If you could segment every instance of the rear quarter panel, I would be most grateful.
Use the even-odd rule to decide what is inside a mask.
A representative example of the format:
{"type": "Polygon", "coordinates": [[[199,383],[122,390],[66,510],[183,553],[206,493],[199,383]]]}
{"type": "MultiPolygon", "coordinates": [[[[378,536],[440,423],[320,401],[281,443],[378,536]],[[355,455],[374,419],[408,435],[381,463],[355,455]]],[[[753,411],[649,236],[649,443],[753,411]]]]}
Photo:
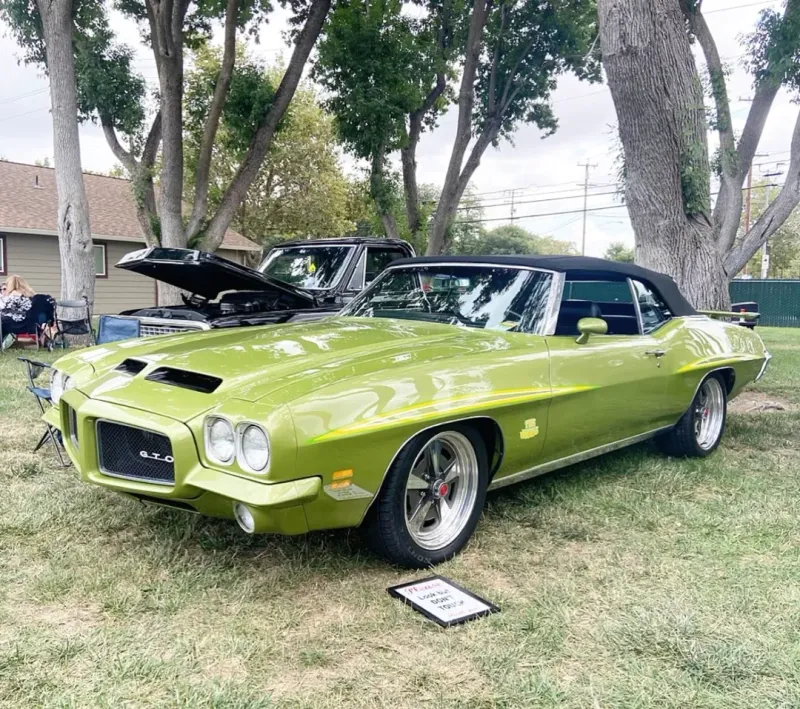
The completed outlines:
{"type": "Polygon", "coordinates": [[[736,397],[746,385],[755,380],[765,360],[766,350],[758,334],[748,328],[702,316],[675,318],[658,331],[667,353],[664,364],[670,371],[665,402],[676,419],[688,409],[700,383],[711,371],[722,370],[734,374],[729,398],[736,397]]]}

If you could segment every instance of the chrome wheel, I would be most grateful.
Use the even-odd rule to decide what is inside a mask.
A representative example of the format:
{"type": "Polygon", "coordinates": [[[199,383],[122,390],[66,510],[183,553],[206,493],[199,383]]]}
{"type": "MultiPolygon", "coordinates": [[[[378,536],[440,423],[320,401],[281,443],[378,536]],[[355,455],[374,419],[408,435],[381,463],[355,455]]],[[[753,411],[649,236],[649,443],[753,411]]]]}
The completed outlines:
{"type": "Polygon", "coordinates": [[[704,450],[712,448],[716,443],[721,433],[724,422],[725,412],[725,395],[720,380],[714,377],[709,377],[702,384],[695,402],[694,415],[694,429],[696,441],[699,447],[704,450]]]}
{"type": "Polygon", "coordinates": [[[405,516],[406,526],[414,542],[426,550],[437,550],[446,547],[454,541],[465,528],[473,511],[478,491],[479,467],[475,451],[469,440],[462,434],[456,431],[444,431],[432,437],[417,455],[411,467],[405,490],[405,516]]]}

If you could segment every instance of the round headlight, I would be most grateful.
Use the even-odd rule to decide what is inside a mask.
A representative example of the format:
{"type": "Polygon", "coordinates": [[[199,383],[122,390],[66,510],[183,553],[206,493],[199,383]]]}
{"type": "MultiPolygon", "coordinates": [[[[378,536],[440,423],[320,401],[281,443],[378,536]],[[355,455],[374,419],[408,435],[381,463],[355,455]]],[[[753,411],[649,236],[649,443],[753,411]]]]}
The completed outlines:
{"type": "Polygon", "coordinates": [[[72,388],[73,384],[70,378],[62,373],[61,371],[54,369],[51,381],[50,392],[52,402],[57,405],[59,402],[64,392],[72,388]]]}
{"type": "Polygon", "coordinates": [[[261,427],[253,424],[246,424],[241,431],[241,450],[244,466],[255,472],[261,472],[266,468],[269,462],[270,453],[269,442],[267,435],[261,427]]]}
{"type": "Polygon", "coordinates": [[[233,460],[235,452],[235,444],[234,431],[232,425],[226,419],[218,418],[211,418],[206,421],[207,451],[209,456],[221,463],[228,463],[233,460]]]}

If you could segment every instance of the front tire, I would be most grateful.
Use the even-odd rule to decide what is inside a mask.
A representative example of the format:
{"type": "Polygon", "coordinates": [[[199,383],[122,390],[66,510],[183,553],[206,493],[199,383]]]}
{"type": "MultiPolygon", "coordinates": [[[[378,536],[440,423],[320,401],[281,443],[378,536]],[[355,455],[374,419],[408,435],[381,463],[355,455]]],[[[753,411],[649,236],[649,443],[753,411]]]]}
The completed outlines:
{"type": "Polygon", "coordinates": [[[452,424],[421,434],[406,445],[392,464],[380,493],[369,513],[365,525],[368,542],[376,552],[393,563],[410,568],[426,568],[451,558],[462,549],[474,532],[484,505],[488,481],[488,456],[482,437],[471,427],[461,424],[452,424]]]}
{"type": "Polygon", "coordinates": [[[678,422],[674,428],[659,438],[659,444],[667,454],[678,457],[706,457],[718,447],[725,429],[727,410],[727,385],[719,374],[710,374],[701,384],[690,407],[678,422]]]}

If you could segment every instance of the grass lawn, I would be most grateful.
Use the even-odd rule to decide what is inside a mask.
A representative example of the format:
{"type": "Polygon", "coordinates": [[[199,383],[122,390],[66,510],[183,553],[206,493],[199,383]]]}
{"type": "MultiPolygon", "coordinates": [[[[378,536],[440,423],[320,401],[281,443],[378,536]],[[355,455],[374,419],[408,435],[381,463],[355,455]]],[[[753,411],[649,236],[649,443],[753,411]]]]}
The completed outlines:
{"type": "Polygon", "coordinates": [[[667,460],[649,443],[494,493],[471,545],[439,571],[501,605],[502,613],[445,632],[389,597],[384,588],[421,575],[393,569],[360,551],[355,533],[319,533],[297,538],[247,537],[233,524],[145,506],[77,481],[73,472],[56,468],[51,450],[30,454],[41,429],[13,351],[0,356],[0,707],[213,707],[220,709],[267,707],[575,707],[799,707],[800,698],[800,330],[759,329],[774,357],[769,373],[756,388],[765,398],[783,400],[785,411],[732,413],[722,447],[707,460],[667,460]]]}

